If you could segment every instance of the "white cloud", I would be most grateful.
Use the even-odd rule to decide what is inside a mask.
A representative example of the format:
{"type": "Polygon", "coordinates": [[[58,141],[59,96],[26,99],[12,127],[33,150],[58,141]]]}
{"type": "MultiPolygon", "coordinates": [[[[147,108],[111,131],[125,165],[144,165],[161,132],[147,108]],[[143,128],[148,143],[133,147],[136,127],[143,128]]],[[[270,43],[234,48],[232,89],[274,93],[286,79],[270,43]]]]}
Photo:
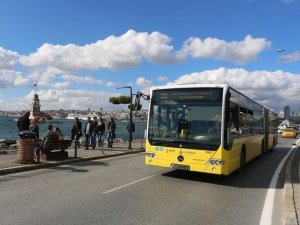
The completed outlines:
{"type": "Polygon", "coordinates": [[[297,107],[298,103],[298,98],[300,90],[300,74],[294,74],[281,71],[254,71],[250,72],[240,68],[230,69],[220,68],[215,70],[210,70],[183,75],[173,82],[170,82],[169,85],[176,84],[183,84],[196,83],[203,84],[210,83],[215,84],[226,83],[252,98],[256,100],[270,108],[277,109],[281,109],[284,105],[288,105],[297,107]]]}
{"type": "Polygon", "coordinates": [[[70,82],[54,82],[56,83],[52,84],[52,87],[56,89],[62,89],[60,90],[66,89],[70,86],[70,82]]]}
{"type": "Polygon", "coordinates": [[[63,76],[62,74],[62,78],[65,80],[79,83],[92,84],[96,84],[103,85],[104,83],[103,81],[95,79],[89,76],[77,76],[68,74],[64,74],[63,76]]]}
{"type": "Polygon", "coordinates": [[[29,80],[29,79],[24,76],[21,72],[13,71],[15,70],[4,69],[0,69],[0,88],[16,87],[21,86],[28,84],[29,80]]]}
{"type": "Polygon", "coordinates": [[[137,77],[136,84],[137,85],[142,88],[146,88],[151,86],[152,84],[152,82],[151,81],[146,79],[143,77],[139,77],[138,79],[137,77]]]}
{"type": "Polygon", "coordinates": [[[83,46],[80,46],[72,44],[64,45],[54,45],[47,43],[38,48],[37,52],[33,53],[28,56],[24,56],[19,60],[24,66],[31,67],[45,67],[50,66],[65,71],[76,71],[84,69],[99,69],[103,68],[116,69],[133,66],[138,64],[145,60],[156,63],[169,63],[180,60],[180,56],[173,54],[173,47],[170,45],[171,39],[167,36],[158,32],[148,33],[139,33],[133,30],[128,30],[126,33],[118,37],[114,36],[110,36],[103,40],[100,40],[94,43],[83,46]]]}
{"type": "MultiPolygon", "coordinates": [[[[42,106],[42,110],[49,109],[87,109],[89,108],[93,110],[100,109],[100,106],[104,110],[109,110],[118,107],[109,103],[109,97],[118,94],[100,91],[78,90],[64,90],[50,89],[48,90],[42,90],[38,91],[39,98],[42,106]],[[97,101],[94,100],[97,99],[97,101]]],[[[17,104],[21,104],[26,108],[30,108],[30,103],[34,94],[33,90],[23,98],[20,98],[17,102],[17,104]]]]}
{"type": "Polygon", "coordinates": [[[164,82],[168,81],[168,77],[166,76],[159,76],[158,79],[159,82],[164,82]]]}
{"type": "Polygon", "coordinates": [[[6,50],[1,47],[0,48],[0,69],[9,69],[13,68],[13,67],[17,62],[19,58],[19,55],[15,52],[8,50],[6,50]]]}
{"type": "Polygon", "coordinates": [[[294,53],[287,54],[279,57],[279,62],[286,63],[291,63],[297,61],[299,61],[300,59],[300,52],[292,52],[294,53]]]}
{"type": "Polygon", "coordinates": [[[103,40],[99,40],[93,43],[82,46],[73,44],[63,45],[55,45],[47,43],[43,44],[37,51],[27,56],[21,56],[20,61],[25,67],[37,69],[50,67],[60,71],[70,72],[79,71],[84,69],[88,69],[92,70],[105,68],[112,69],[117,69],[131,67],[140,64],[145,60],[154,63],[164,64],[169,63],[174,63],[184,60],[189,55],[196,58],[211,58],[220,60],[231,61],[237,63],[246,63],[257,58],[257,55],[270,47],[271,43],[263,38],[254,38],[248,34],[242,41],[236,41],[228,42],[215,38],[207,38],[202,41],[200,38],[189,38],[183,45],[179,51],[175,51],[171,43],[172,39],[168,36],[159,32],[154,32],[150,33],[144,32],[137,32],[133,30],[129,30],[121,36],[110,36],[103,40]]]}
{"type": "Polygon", "coordinates": [[[141,87],[141,90],[140,91],[145,94],[148,94],[152,85],[152,82],[151,81],[146,79],[143,77],[139,77],[138,79],[137,77],[136,84],[140,89],[141,87]]]}
{"type": "Polygon", "coordinates": [[[250,34],[241,41],[236,41],[228,42],[215,38],[207,38],[203,40],[196,38],[191,38],[186,41],[183,47],[182,51],[187,54],[191,54],[192,57],[199,58],[211,58],[221,60],[229,61],[241,64],[243,64],[256,59],[259,53],[271,47],[271,42],[270,42],[263,38],[253,38],[250,34]]]}

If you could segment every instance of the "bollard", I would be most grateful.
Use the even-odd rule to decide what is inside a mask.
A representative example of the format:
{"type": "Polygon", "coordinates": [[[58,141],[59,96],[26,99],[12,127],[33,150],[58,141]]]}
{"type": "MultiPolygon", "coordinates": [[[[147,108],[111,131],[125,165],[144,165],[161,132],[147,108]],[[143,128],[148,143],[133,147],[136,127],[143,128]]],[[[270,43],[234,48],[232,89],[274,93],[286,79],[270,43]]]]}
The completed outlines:
{"type": "Polygon", "coordinates": [[[37,141],[36,144],[36,155],[37,163],[40,163],[40,141],[37,141]]]}
{"type": "Polygon", "coordinates": [[[75,141],[74,154],[74,158],[77,158],[77,149],[78,141],[75,137],[75,141]]]}
{"type": "Polygon", "coordinates": [[[123,147],[125,150],[126,146],[126,140],[124,140],[124,145],[123,147]]]}
{"type": "Polygon", "coordinates": [[[35,140],[33,139],[20,139],[18,144],[17,157],[17,162],[20,163],[34,163],[34,156],[35,144],[35,140]]]}

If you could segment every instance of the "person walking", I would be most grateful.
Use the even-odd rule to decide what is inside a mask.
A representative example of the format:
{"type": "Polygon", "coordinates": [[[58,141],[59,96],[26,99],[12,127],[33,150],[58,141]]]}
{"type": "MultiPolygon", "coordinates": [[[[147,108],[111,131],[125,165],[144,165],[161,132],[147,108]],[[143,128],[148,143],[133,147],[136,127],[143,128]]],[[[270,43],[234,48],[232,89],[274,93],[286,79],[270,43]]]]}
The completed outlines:
{"type": "Polygon", "coordinates": [[[78,118],[79,117],[75,117],[74,123],[72,127],[71,134],[71,138],[72,140],[76,139],[74,140],[79,141],[79,139],[82,135],[82,124],[78,118]]]}
{"type": "Polygon", "coordinates": [[[102,138],[105,132],[105,124],[102,118],[103,117],[100,117],[98,123],[98,147],[102,147],[103,145],[103,143],[102,138]]]}
{"type": "Polygon", "coordinates": [[[87,121],[85,125],[84,131],[85,135],[85,150],[88,150],[90,142],[91,134],[92,130],[91,129],[92,125],[91,127],[91,118],[89,117],[88,116],[87,121]]]}
{"type": "Polygon", "coordinates": [[[91,145],[94,150],[96,146],[97,141],[96,143],[96,138],[98,134],[98,124],[97,117],[94,117],[92,122],[91,123],[91,145]]]}
{"type": "Polygon", "coordinates": [[[108,134],[107,138],[108,142],[108,148],[112,148],[113,146],[113,139],[116,137],[115,132],[116,128],[116,124],[113,119],[114,118],[110,118],[108,124],[108,134]]]}
{"type": "Polygon", "coordinates": [[[27,112],[22,116],[18,119],[17,126],[19,130],[19,132],[26,130],[29,130],[30,122],[29,118],[30,114],[29,110],[28,112],[27,112]]]}

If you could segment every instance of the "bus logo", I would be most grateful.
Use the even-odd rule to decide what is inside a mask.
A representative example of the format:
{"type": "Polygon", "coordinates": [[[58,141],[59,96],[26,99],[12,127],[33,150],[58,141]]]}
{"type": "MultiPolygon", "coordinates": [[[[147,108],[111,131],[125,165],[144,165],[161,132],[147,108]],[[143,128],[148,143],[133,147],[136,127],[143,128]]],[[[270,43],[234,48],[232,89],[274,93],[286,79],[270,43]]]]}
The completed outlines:
{"type": "Polygon", "coordinates": [[[177,159],[178,159],[179,162],[183,162],[184,161],[184,157],[181,155],[179,155],[177,159]]]}

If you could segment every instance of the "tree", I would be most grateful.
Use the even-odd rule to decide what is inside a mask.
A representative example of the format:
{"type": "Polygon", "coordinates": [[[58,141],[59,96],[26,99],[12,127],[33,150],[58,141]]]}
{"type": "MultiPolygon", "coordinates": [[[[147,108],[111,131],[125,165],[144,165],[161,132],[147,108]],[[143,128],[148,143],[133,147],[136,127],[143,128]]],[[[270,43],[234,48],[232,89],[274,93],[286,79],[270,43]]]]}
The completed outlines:
{"type": "Polygon", "coordinates": [[[122,96],[115,97],[111,97],[109,98],[109,102],[113,104],[129,104],[130,102],[130,96],[120,95],[122,96]]]}

